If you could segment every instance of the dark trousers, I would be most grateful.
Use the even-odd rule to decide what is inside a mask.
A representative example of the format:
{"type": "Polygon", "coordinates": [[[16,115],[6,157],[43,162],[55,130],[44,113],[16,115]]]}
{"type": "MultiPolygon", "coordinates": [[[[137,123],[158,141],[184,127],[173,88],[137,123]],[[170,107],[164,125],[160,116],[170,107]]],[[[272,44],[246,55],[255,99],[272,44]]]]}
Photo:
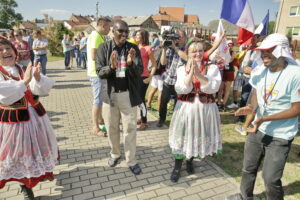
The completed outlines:
{"type": "Polygon", "coordinates": [[[30,59],[33,65],[34,59],[34,51],[32,50],[30,50],[30,59]]]}
{"type": "Polygon", "coordinates": [[[65,68],[69,67],[70,61],[70,52],[72,51],[66,51],[68,52],[64,52],[64,60],[65,68]]]}
{"type": "Polygon", "coordinates": [[[145,112],[144,114],[141,107],[140,111],[141,109],[140,114],[142,123],[147,123],[147,111],[145,101],[146,92],[148,88],[148,85],[150,84],[145,84],[143,81],[147,78],[149,77],[139,77],[139,83],[138,87],[140,95],[143,101],[143,107],[145,108],[145,112]]]}
{"type": "Polygon", "coordinates": [[[249,200],[253,198],[253,191],[258,170],[262,160],[264,158],[263,166],[262,170],[262,174],[264,181],[267,197],[268,200],[283,200],[284,193],[282,186],[281,179],[285,165],[291,146],[292,141],[272,137],[264,134],[259,131],[255,134],[248,134],[244,149],[244,159],[243,164],[241,185],[240,187],[241,193],[244,199],[249,200]]]}
{"type": "Polygon", "coordinates": [[[160,117],[159,121],[161,122],[165,122],[167,113],[167,106],[170,100],[172,94],[174,96],[175,100],[175,105],[177,101],[177,94],[175,90],[174,85],[169,85],[165,83],[164,82],[161,98],[161,102],[159,110],[159,117],[160,117]]]}
{"type": "MultiPolygon", "coordinates": [[[[249,82],[249,79],[245,79],[243,82],[243,85],[241,95],[240,106],[239,104],[240,108],[246,106],[247,104],[248,99],[250,95],[252,88],[252,87],[249,82]]],[[[245,121],[245,116],[239,116],[238,119],[238,121],[243,122],[245,121]]]]}
{"type": "Polygon", "coordinates": [[[81,56],[81,60],[82,68],[85,69],[86,69],[87,65],[86,67],[87,63],[87,52],[80,52],[81,56]]]}

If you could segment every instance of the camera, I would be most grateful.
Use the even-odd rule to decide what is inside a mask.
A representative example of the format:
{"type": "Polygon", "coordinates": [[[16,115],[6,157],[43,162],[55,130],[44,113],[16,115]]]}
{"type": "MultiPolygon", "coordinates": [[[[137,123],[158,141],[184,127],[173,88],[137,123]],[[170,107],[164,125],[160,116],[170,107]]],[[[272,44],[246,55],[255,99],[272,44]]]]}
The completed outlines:
{"type": "MultiPolygon", "coordinates": [[[[172,42],[177,40],[179,39],[179,35],[173,31],[172,30],[170,31],[164,31],[162,35],[163,40],[165,40],[163,44],[163,47],[168,47],[172,46],[172,42]]],[[[175,43],[176,46],[179,44],[175,43]]]]}

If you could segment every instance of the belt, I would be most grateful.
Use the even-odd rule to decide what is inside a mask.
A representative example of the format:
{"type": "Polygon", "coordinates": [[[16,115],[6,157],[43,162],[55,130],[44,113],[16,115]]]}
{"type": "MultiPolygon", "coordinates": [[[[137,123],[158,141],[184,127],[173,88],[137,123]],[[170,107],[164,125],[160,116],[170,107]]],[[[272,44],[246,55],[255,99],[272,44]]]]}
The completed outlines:
{"type": "Polygon", "coordinates": [[[114,93],[120,93],[128,91],[128,89],[122,90],[124,89],[115,89],[114,93]]]}
{"type": "Polygon", "coordinates": [[[195,97],[198,96],[200,102],[204,104],[211,104],[215,102],[215,97],[214,99],[213,95],[200,92],[201,93],[192,93],[180,95],[178,98],[179,101],[190,102],[194,102],[195,97]]]}
{"type": "Polygon", "coordinates": [[[38,56],[46,56],[46,54],[42,54],[40,55],[35,55],[38,56]]]}

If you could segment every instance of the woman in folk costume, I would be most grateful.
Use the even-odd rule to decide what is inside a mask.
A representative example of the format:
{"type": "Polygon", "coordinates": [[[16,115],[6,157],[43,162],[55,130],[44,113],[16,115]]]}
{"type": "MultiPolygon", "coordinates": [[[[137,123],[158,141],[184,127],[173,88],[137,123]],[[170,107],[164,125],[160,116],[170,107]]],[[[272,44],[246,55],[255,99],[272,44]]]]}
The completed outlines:
{"type": "Polygon", "coordinates": [[[0,40],[0,189],[4,187],[7,182],[16,181],[22,183],[21,190],[24,194],[25,199],[34,199],[34,195],[31,188],[35,186],[41,181],[46,179],[53,180],[53,171],[58,158],[58,152],[57,143],[52,126],[44,108],[38,100],[38,95],[46,95],[53,86],[54,81],[40,74],[40,65],[33,67],[30,63],[27,67],[26,72],[23,72],[21,67],[16,64],[17,51],[11,43],[7,40],[0,40]]]}
{"type": "Polygon", "coordinates": [[[178,100],[174,111],[169,130],[169,144],[175,157],[175,167],[171,174],[171,181],[176,182],[178,181],[183,160],[186,159],[187,171],[190,174],[194,173],[193,163],[192,162],[194,158],[199,159],[203,159],[208,155],[212,155],[220,152],[222,147],[220,131],[220,116],[213,94],[217,92],[220,86],[222,79],[218,67],[214,65],[205,66],[202,61],[204,50],[203,44],[200,40],[192,38],[188,43],[186,49],[188,57],[188,63],[184,66],[180,66],[177,70],[177,80],[175,85],[175,89],[178,95],[178,100]]]}

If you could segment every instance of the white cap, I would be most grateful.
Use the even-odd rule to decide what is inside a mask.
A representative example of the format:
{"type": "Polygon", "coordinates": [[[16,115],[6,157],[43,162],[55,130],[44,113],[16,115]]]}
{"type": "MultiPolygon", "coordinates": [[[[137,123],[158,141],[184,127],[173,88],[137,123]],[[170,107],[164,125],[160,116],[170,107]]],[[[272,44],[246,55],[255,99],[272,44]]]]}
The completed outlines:
{"type": "Polygon", "coordinates": [[[271,34],[264,39],[259,47],[256,48],[256,50],[267,50],[275,47],[275,48],[272,53],[276,58],[283,57],[287,58],[291,63],[295,63],[295,61],[292,55],[291,51],[289,47],[289,43],[288,39],[285,35],[277,33],[273,33],[275,34],[271,34]]]}

